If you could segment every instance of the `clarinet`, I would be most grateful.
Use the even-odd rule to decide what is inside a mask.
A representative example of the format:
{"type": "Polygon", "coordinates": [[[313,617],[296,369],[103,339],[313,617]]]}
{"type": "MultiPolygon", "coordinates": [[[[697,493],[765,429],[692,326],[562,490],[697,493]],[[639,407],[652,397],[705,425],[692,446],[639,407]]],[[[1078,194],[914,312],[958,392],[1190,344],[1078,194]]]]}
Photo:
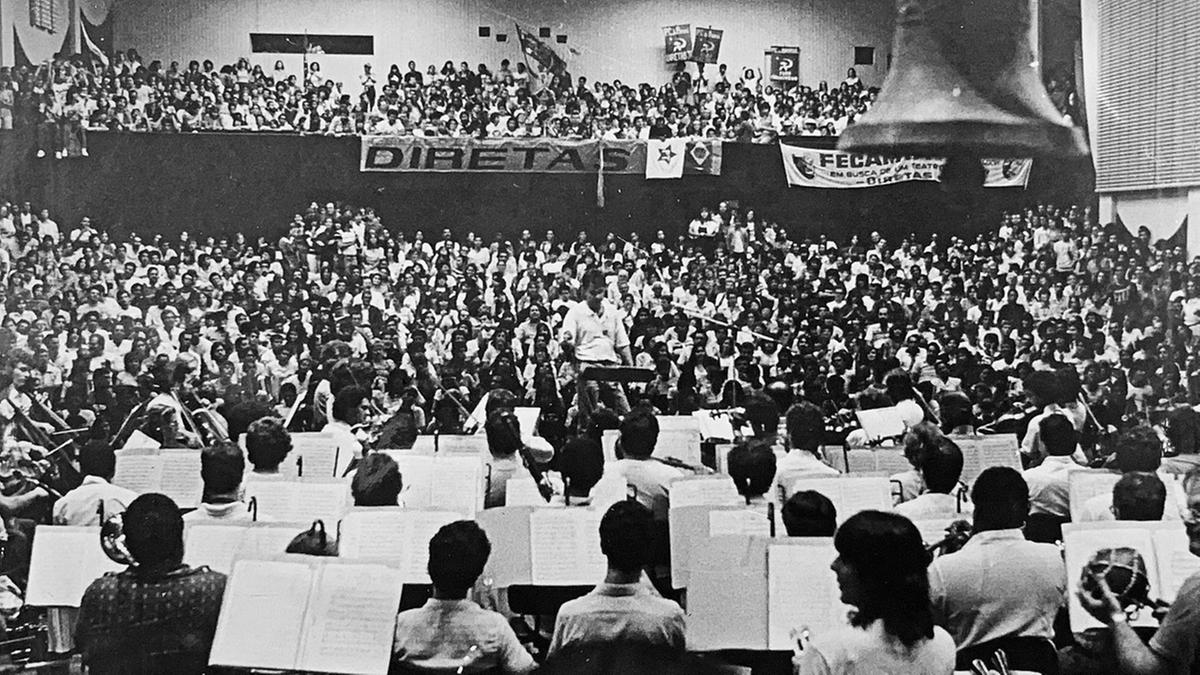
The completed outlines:
{"type": "Polygon", "coordinates": [[[534,480],[540,494],[547,503],[551,501],[553,494],[553,489],[546,477],[545,473],[537,464],[529,450],[522,442],[518,451],[526,468],[534,480]]]}

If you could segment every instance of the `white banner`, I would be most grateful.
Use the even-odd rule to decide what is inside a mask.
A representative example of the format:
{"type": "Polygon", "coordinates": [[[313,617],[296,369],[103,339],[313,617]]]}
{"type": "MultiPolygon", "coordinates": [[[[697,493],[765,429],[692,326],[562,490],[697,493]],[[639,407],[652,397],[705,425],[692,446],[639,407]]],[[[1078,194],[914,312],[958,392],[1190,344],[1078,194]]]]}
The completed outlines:
{"type": "Polygon", "coordinates": [[[647,140],[647,157],[645,178],[650,179],[660,179],[681,178],[683,173],[685,154],[687,147],[687,140],[683,138],[670,138],[662,140],[647,140]]]}
{"type": "MultiPolygon", "coordinates": [[[[946,159],[940,158],[894,157],[848,153],[839,151],[804,148],[779,143],[785,172],[789,186],[839,189],[873,187],[911,181],[926,181],[939,182],[946,159]]],[[[987,174],[984,187],[1026,187],[1032,167],[1032,159],[984,159],[984,164],[987,174]]]]}

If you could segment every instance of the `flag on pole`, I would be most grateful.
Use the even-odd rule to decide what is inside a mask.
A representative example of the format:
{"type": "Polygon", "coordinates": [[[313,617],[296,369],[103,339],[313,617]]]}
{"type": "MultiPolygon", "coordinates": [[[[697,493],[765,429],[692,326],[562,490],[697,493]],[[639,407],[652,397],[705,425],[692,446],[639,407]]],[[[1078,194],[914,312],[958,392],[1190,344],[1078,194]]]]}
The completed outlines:
{"type": "Polygon", "coordinates": [[[671,138],[659,140],[652,139],[647,141],[646,174],[646,179],[677,179],[682,177],[684,166],[687,141],[682,138],[671,138]]]}
{"type": "Polygon", "coordinates": [[[532,34],[524,30],[517,23],[516,27],[521,48],[527,59],[531,58],[538,64],[540,71],[560,74],[566,71],[566,63],[551,47],[532,34]]]}

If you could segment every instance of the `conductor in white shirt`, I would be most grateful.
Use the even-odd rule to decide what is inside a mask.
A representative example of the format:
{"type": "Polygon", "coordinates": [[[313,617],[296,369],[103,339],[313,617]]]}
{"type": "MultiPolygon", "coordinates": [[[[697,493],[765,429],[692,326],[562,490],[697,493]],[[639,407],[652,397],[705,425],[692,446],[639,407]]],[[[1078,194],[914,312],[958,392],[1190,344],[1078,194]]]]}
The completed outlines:
{"type": "MultiPolygon", "coordinates": [[[[584,369],[594,366],[608,367],[633,364],[628,335],[615,306],[605,300],[607,286],[604,273],[598,269],[591,269],[582,276],[582,299],[567,312],[562,326],[561,339],[565,350],[572,350],[580,373],[577,388],[578,416],[585,424],[589,415],[601,404],[601,383],[583,378],[584,369]]],[[[622,386],[603,387],[607,393],[611,393],[611,406],[621,415],[628,413],[630,408],[622,386]]]]}

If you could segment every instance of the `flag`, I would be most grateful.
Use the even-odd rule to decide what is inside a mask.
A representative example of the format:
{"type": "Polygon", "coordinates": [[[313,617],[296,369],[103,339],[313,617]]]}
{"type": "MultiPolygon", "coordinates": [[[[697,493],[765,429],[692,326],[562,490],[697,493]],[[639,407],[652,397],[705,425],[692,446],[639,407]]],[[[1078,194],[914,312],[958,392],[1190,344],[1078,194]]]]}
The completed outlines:
{"type": "Polygon", "coordinates": [[[682,178],[687,144],[686,138],[671,138],[670,139],[656,140],[647,140],[646,179],[682,178]]]}
{"type": "Polygon", "coordinates": [[[722,153],[723,143],[719,140],[688,140],[684,158],[683,175],[720,175],[722,166],[722,153]]]}
{"type": "Polygon", "coordinates": [[[566,70],[566,63],[551,47],[532,34],[523,30],[518,23],[516,27],[521,48],[527,58],[532,58],[538,65],[541,71],[560,74],[566,70]]]}
{"type": "Polygon", "coordinates": [[[103,49],[94,41],[89,33],[86,20],[81,20],[78,23],[82,40],[86,48],[103,66],[107,68],[110,62],[109,58],[103,49]]]}
{"type": "Polygon", "coordinates": [[[693,45],[693,52],[691,60],[698,63],[717,64],[724,30],[697,27],[695,31],[695,37],[693,45]]]}
{"type": "Polygon", "coordinates": [[[682,62],[687,60],[691,57],[693,48],[690,24],[679,24],[663,27],[665,43],[665,59],[667,63],[682,62]]]}

